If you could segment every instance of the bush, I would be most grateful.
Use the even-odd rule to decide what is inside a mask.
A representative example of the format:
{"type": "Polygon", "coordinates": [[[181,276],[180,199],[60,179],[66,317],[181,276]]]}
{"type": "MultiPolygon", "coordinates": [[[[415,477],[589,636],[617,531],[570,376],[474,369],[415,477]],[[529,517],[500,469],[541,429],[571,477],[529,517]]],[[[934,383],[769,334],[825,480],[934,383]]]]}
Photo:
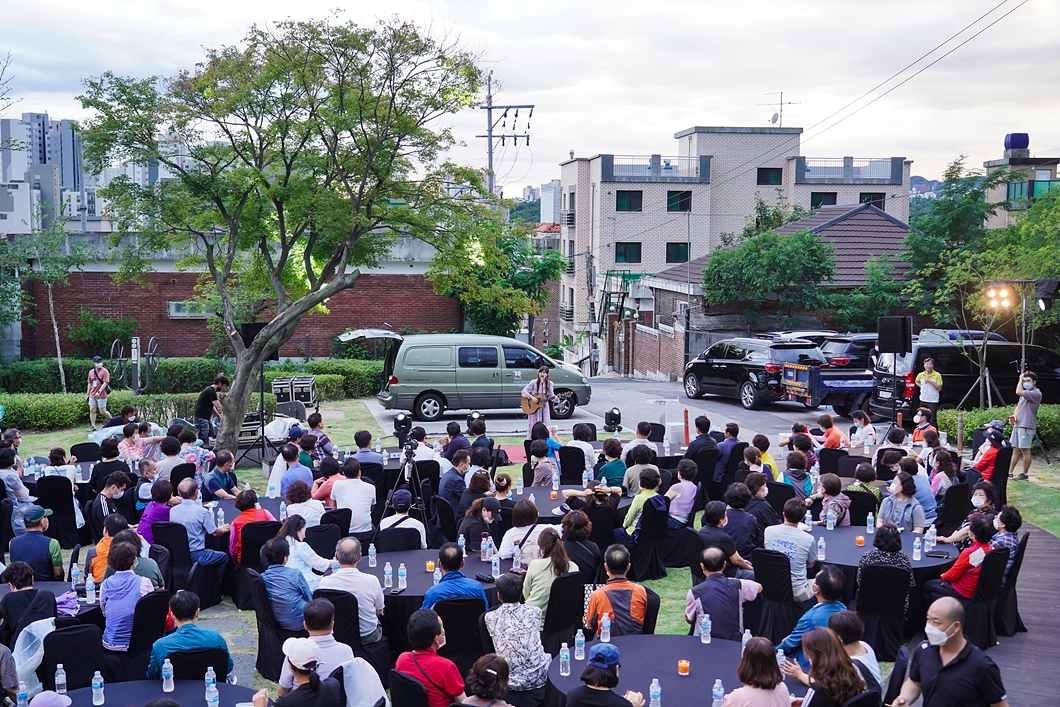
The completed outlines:
{"type": "Polygon", "coordinates": [[[157,370],[150,377],[149,394],[157,394],[198,393],[211,384],[218,373],[225,372],[225,367],[219,360],[206,358],[171,358],[160,360],[157,370]]]}
{"type": "Polygon", "coordinates": [[[79,323],[69,326],[67,332],[70,339],[81,353],[90,357],[94,355],[106,356],[110,354],[112,344],[115,339],[120,339],[127,349],[137,326],[137,320],[127,317],[123,317],[116,320],[100,316],[88,309],[82,309],[79,314],[79,323]]]}
{"type": "MultiPolygon", "coordinates": [[[[964,417],[964,446],[972,446],[974,430],[983,427],[992,420],[999,419],[1008,424],[1008,418],[1014,413],[1015,405],[993,407],[989,409],[975,409],[963,411],[964,417]]],[[[1038,411],[1037,422],[1037,430],[1044,443],[1050,447],[1060,443],[1060,405],[1041,405],[1038,411]]],[[[958,410],[939,410],[938,415],[938,430],[946,432],[950,439],[956,442],[957,436],[958,410]]],[[[1011,425],[1006,428],[1011,432],[1011,425]]]]}
{"type": "Polygon", "coordinates": [[[340,375],[344,377],[344,389],[346,397],[353,398],[373,397],[380,390],[383,367],[383,361],[364,361],[341,359],[339,360],[313,361],[306,363],[306,372],[312,375],[340,375]]]}
{"type": "MultiPolygon", "coordinates": [[[[0,368],[0,391],[12,393],[32,393],[57,394],[62,392],[58,364],[54,359],[28,361],[16,361],[0,368]]],[[[66,375],[67,393],[77,394],[86,389],[88,372],[92,367],[92,361],[84,359],[64,359],[64,368],[66,375]]]]}
{"type": "MultiPolygon", "coordinates": [[[[345,379],[343,375],[329,374],[317,374],[316,379],[316,388],[318,399],[322,401],[340,400],[345,397],[344,388],[345,379]]],[[[279,377],[287,377],[300,374],[296,372],[280,371],[271,371],[267,370],[265,374],[266,380],[266,390],[271,392],[273,380],[279,377]]]]}

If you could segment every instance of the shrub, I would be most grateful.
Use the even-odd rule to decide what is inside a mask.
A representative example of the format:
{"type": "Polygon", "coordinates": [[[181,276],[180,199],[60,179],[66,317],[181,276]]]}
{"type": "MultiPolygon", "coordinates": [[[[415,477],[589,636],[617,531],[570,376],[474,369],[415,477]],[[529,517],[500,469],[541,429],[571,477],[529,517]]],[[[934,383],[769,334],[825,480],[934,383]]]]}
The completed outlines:
{"type": "Polygon", "coordinates": [[[126,316],[116,320],[100,316],[89,309],[82,309],[79,314],[79,323],[69,326],[67,332],[70,339],[81,353],[90,357],[94,355],[106,356],[110,354],[112,344],[115,339],[120,339],[127,349],[131,339],[135,332],[137,321],[126,316]]]}
{"type": "Polygon", "coordinates": [[[378,392],[381,386],[381,379],[383,368],[383,361],[363,361],[344,359],[339,360],[311,361],[306,364],[306,372],[312,375],[323,375],[332,374],[344,376],[344,389],[346,397],[355,398],[372,397],[378,392]]]}
{"type": "Polygon", "coordinates": [[[219,360],[206,358],[170,358],[160,360],[157,370],[150,377],[149,394],[198,393],[211,384],[218,373],[224,372],[226,367],[219,360]]]}
{"type": "MultiPolygon", "coordinates": [[[[58,364],[54,359],[27,361],[16,361],[0,368],[0,390],[11,393],[36,393],[53,394],[62,392],[58,364]]],[[[67,392],[77,394],[86,389],[87,373],[92,367],[92,361],[83,359],[64,359],[64,367],[67,383],[67,392]]]]}
{"type": "MultiPolygon", "coordinates": [[[[963,411],[964,417],[964,446],[973,445],[973,431],[984,426],[992,420],[999,419],[1008,424],[1008,418],[1014,413],[1015,405],[993,407],[989,409],[975,409],[963,411]]],[[[1050,447],[1060,443],[1060,405],[1041,405],[1038,411],[1037,422],[1037,430],[1044,443],[1050,447]]],[[[938,415],[938,429],[945,432],[954,443],[957,439],[958,410],[939,410],[938,415]]],[[[1011,432],[1011,425],[1006,428],[1011,432]]]]}

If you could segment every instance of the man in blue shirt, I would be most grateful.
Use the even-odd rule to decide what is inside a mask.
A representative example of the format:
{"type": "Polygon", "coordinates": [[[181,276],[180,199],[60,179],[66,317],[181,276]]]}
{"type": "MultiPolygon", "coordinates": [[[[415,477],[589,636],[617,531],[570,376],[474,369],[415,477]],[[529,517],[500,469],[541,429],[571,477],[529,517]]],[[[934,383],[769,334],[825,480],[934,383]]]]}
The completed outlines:
{"type": "Polygon", "coordinates": [[[840,600],[845,590],[845,576],[835,565],[824,565],[818,572],[812,584],[813,592],[818,602],[801,617],[792,632],[776,647],[801,665],[803,670],[808,671],[810,667],[801,650],[802,635],[816,627],[827,627],[829,619],[834,614],[847,608],[840,600]]]}
{"type": "Polygon", "coordinates": [[[362,464],[366,463],[377,464],[385,466],[386,460],[384,456],[370,449],[372,438],[370,431],[362,430],[355,433],[354,440],[357,447],[357,451],[352,456],[362,464]]]}
{"type": "Polygon", "coordinates": [[[299,447],[289,443],[281,447],[280,454],[287,466],[287,471],[283,474],[280,484],[280,494],[285,496],[290,485],[295,481],[300,480],[304,482],[312,489],[314,481],[312,471],[302,464],[298,462],[299,452],[299,447]]]}
{"type": "Polygon", "coordinates": [[[905,456],[900,463],[901,470],[911,474],[916,486],[914,497],[923,507],[926,524],[934,524],[937,518],[937,504],[934,494],[931,489],[931,483],[926,469],[918,464],[916,458],[912,456],[905,456]]]}
{"type": "Polygon", "coordinates": [[[723,481],[727,468],[733,447],[738,443],[739,428],[738,424],[730,422],[725,425],[725,437],[717,446],[720,456],[715,468],[713,476],[713,483],[719,483],[723,481]]]}
{"type": "MultiPolygon", "coordinates": [[[[163,662],[168,656],[177,651],[201,648],[220,648],[228,652],[228,647],[223,635],[213,630],[200,628],[196,624],[199,617],[200,602],[197,594],[182,589],[173,595],[169,601],[169,607],[174,617],[176,631],[154,642],[147,672],[147,679],[160,679],[163,662]]],[[[234,664],[229,655],[228,670],[232,671],[234,664]]]]}
{"type": "Polygon", "coordinates": [[[268,566],[261,576],[265,584],[275,618],[281,627],[290,630],[301,630],[304,621],[303,606],[313,598],[304,576],[299,570],[285,565],[290,553],[289,544],[285,538],[275,537],[267,541],[262,549],[262,556],[268,566]]]}
{"type": "Polygon", "coordinates": [[[444,446],[443,456],[455,465],[454,456],[459,450],[469,450],[471,445],[464,435],[461,432],[460,422],[452,421],[447,424],[447,435],[450,441],[444,446]]]}
{"type": "Polygon", "coordinates": [[[430,609],[438,602],[445,599],[461,597],[477,597],[482,599],[488,611],[489,605],[482,584],[476,580],[465,577],[460,570],[464,567],[464,560],[463,551],[457,543],[447,542],[439,549],[439,564],[443,574],[438,584],[427,590],[421,609],[430,609]]]}
{"type": "Polygon", "coordinates": [[[216,453],[214,469],[204,476],[202,489],[204,502],[208,503],[220,499],[234,500],[238,492],[238,480],[234,471],[235,465],[234,455],[226,450],[221,450],[216,453]]]}
{"type": "Polygon", "coordinates": [[[178,495],[182,498],[181,503],[173,507],[170,512],[170,522],[183,524],[187,530],[190,554],[193,561],[202,565],[215,566],[218,574],[218,584],[222,582],[228,558],[227,553],[205,548],[205,538],[207,533],[217,536],[227,534],[230,529],[229,523],[218,528],[215,524],[212,512],[204,507],[198,499],[199,485],[194,479],[189,478],[181,481],[178,487],[178,495]]]}

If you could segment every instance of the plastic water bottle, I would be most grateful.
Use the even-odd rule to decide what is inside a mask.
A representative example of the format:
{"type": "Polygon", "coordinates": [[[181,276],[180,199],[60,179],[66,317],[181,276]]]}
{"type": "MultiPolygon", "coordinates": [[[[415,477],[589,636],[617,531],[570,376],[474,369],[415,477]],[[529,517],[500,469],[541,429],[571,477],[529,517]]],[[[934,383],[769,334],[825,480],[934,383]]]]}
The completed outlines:
{"type": "Polygon", "coordinates": [[[661,687],[658,678],[653,678],[650,688],[650,700],[649,707],[661,707],[661,687]]]}
{"type": "Polygon", "coordinates": [[[90,572],[87,576],[85,584],[86,592],[86,603],[91,604],[95,604],[95,584],[94,577],[90,572]]]}
{"type": "Polygon", "coordinates": [[[835,512],[834,507],[829,507],[826,517],[826,529],[829,531],[833,531],[835,527],[836,520],[836,516],[835,512]]]}
{"type": "Polygon", "coordinates": [[[920,535],[915,535],[913,543],[913,560],[920,560],[922,557],[922,541],[920,535]]]}
{"type": "MultiPolygon", "coordinates": [[[[560,676],[568,676],[571,674],[570,653],[567,642],[563,642],[559,654],[560,676]]],[[[24,707],[21,704],[20,707],[24,707]]]]}
{"type": "Polygon", "coordinates": [[[521,565],[521,549],[518,545],[514,545],[513,554],[512,561],[513,559],[512,569],[515,570],[520,569],[521,565]]]}
{"type": "Polygon", "coordinates": [[[742,654],[746,647],[746,646],[751,639],[752,635],[749,629],[745,629],[742,638],[742,654]]]}
{"type": "Polygon", "coordinates": [[[174,670],[169,658],[166,658],[163,664],[161,671],[163,684],[162,688],[164,692],[168,693],[173,692],[175,688],[174,679],[174,670]]]}
{"type": "Polygon", "coordinates": [[[575,659],[580,661],[585,659],[585,636],[582,629],[578,629],[575,638],[575,653],[574,655],[575,659]]]}
{"type": "Polygon", "coordinates": [[[480,559],[483,563],[489,561],[491,546],[491,541],[490,537],[487,533],[483,533],[480,542],[480,559]]]}
{"type": "Polygon", "coordinates": [[[216,690],[216,674],[212,666],[209,666],[205,676],[206,698],[209,702],[211,694],[211,690],[216,690]]]}
{"type": "Polygon", "coordinates": [[[215,685],[207,693],[207,707],[219,707],[219,692],[215,685]]]}
{"type": "Polygon", "coordinates": [[[619,439],[619,431],[617,429],[614,431],[613,438],[617,440],[619,439]]]}
{"type": "Polygon", "coordinates": [[[500,570],[500,560],[499,555],[494,555],[491,560],[491,571],[493,579],[498,579],[501,573],[500,570]]]}
{"type": "Polygon", "coordinates": [[[370,543],[368,551],[368,563],[369,567],[377,567],[377,551],[374,543],[370,543]]]}
{"type": "Polygon", "coordinates": [[[536,505],[536,501],[534,493],[530,493],[529,498],[528,500],[536,505]]]}
{"type": "Polygon", "coordinates": [[[668,433],[664,435],[663,448],[663,452],[664,456],[670,456],[671,449],[670,440],[668,433]]]}
{"type": "Polygon", "coordinates": [[[808,526],[812,526],[812,522],[813,523],[811,510],[808,509],[805,514],[804,523],[808,526]]]}
{"type": "Polygon", "coordinates": [[[251,490],[251,487],[249,482],[245,482],[244,486],[244,490],[247,491],[251,490]]]}
{"type": "Polygon", "coordinates": [[[588,488],[591,478],[591,474],[589,470],[585,469],[582,475],[582,483],[583,489],[588,488]]]}
{"type": "Polygon", "coordinates": [[[463,534],[458,534],[458,544],[461,550],[461,553],[464,554],[466,549],[466,540],[463,534]]]}
{"type": "Polygon", "coordinates": [[[934,524],[929,526],[925,539],[926,549],[929,551],[933,549],[937,542],[937,531],[934,524]]]}
{"type": "Polygon", "coordinates": [[[711,642],[711,635],[712,625],[710,615],[704,612],[700,620],[701,643],[708,644],[711,642]]]}
{"type": "Polygon", "coordinates": [[[375,452],[381,454],[382,452],[382,445],[381,440],[380,438],[376,438],[375,447],[375,452]]]}
{"type": "Polygon", "coordinates": [[[443,449],[440,438],[435,440],[434,446],[434,450],[436,455],[442,455],[443,449]]]}
{"type": "Polygon", "coordinates": [[[76,591],[76,586],[80,581],[80,567],[75,563],[72,568],[71,573],[71,589],[76,591]]]}
{"type": "Polygon", "coordinates": [[[823,537],[818,539],[817,548],[817,561],[824,561],[826,558],[826,543],[823,537]]]}
{"type": "Polygon", "coordinates": [[[219,528],[225,524],[225,517],[223,508],[218,507],[217,512],[217,519],[216,524],[219,528]]]}
{"type": "Polygon", "coordinates": [[[866,518],[866,534],[873,534],[875,527],[875,522],[874,513],[869,512],[866,518]]]}
{"type": "Polygon", "coordinates": [[[333,558],[331,564],[332,574],[336,573],[340,568],[340,564],[337,558],[333,558]]]}
{"type": "Polygon", "coordinates": [[[606,611],[602,616],[600,630],[600,640],[606,643],[610,642],[610,634],[611,620],[609,615],[606,611]]]}
{"type": "Polygon", "coordinates": [[[67,679],[63,664],[59,663],[57,667],[55,675],[55,691],[59,694],[65,694],[67,691],[67,679]]]}
{"type": "Polygon", "coordinates": [[[867,439],[863,449],[863,455],[867,457],[870,456],[870,446],[867,439]]]}
{"type": "Polygon", "coordinates": [[[722,707],[725,693],[722,681],[720,678],[715,681],[713,688],[713,698],[712,707],[722,707]]]}
{"type": "Polygon", "coordinates": [[[285,501],[281,501],[279,509],[280,520],[281,522],[286,520],[288,516],[287,505],[285,501]]]}
{"type": "Polygon", "coordinates": [[[778,666],[783,664],[786,659],[786,655],[782,648],[777,648],[776,655],[778,666]]]}
{"type": "Polygon", "coordinates": [[[19,681],[17,689],[17,707],[28,707],[28,689],[24,681],[19,681]]]}
{"type": "Polygon", "coordinates": [[[436,565],[433,575],[433,584],[438,585],[442,577],[442,573],[439,566],[436,565]]]}
{"type": "Polygon", "coordinates": [[[345,449],[344,454],[344,462],[349,459],[351,455],[350,448],[348,445],[345,449]]]}
{"type": "Polygon", "coordinates": [[[553,472],[552,477],[552,490],[558,493],[560,485],[560,478],[558,472],[553,472]]]}
{"type": "Polygon", "coordinates": [[[92,701],[93,705],[100,705],[104,704],[104,681],[100,671],[95,671],[94,675],[91,682],[92,688],[92,701]]]}
{"type": "Polygon", "coordinates": [[[384,567],[384,588],[393,588],[393,570],[390,562],[388,560],[384,567]]]}
{"type": "Polygon", "coordinates": [[[398,569],[398,588],[403,589],[407,588],[407,571],[406,567],[404,563],[400,563],[398,569]]]}
{"type": "Polygon", "coordinates": [[[522,475],[517,473],[516,484],[516,494],[521,496],[524,492],[524,484],[522,475]]]}

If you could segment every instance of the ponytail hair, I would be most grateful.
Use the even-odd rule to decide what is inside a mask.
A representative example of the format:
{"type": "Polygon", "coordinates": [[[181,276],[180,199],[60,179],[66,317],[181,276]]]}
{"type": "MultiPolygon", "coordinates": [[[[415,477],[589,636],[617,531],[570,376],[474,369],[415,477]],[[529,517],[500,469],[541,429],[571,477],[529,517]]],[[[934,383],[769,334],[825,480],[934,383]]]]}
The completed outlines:
{"type": "Polygon", "coordinates": [[[539,534],[538,543],[542,556],[550,559],[552,571],[557,577],[567,573],[570,568],[570,562],[559,534],[553,527],[547,527],[539,534]]]}

